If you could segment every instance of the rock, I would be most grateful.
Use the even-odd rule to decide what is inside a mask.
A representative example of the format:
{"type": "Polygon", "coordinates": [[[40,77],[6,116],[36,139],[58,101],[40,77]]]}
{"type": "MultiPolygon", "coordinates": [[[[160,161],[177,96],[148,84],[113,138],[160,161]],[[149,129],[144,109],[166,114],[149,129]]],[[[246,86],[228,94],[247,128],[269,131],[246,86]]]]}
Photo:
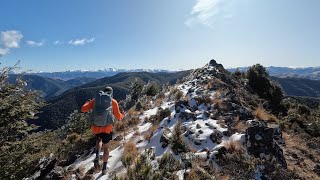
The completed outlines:
{"type": "Polygon", "coordinates": [[[65,171],[62,167],[58,166],[57,166],[45,177],[46,179],[55,180],[60,180],[64,178],[65,171]]]}
{"type": "Polygon", "coordinates": [[[214,130],[210,135],[210,139],[211,139],[213,143],[220,144],[222,141],[223,134],[219,131],[218,130],[214,130]]]}
{"type": "Polygon", "coordinates": [[[237,109],[235,114],[236,114],[238,115],[240,120],[244,120],[253,119],[253,115],[252,115],[251,111],[246,108],[242,107],[238,108],[240,109],[237,109]]]}
{"type": "Polygon", "coordinates": [[[169,145],[170,141],[170,137],[167,135],[171,132],[169,130],[165,129],[164,129],[162,134],[160,138],[160,143],[162,144],[162,148],[165,148],[169,145]]]}
{"type": "Polygon", "coordinates": [[[199,138],[195,139],[194,144],[197,145],[201,145],[202,143],[202,139],[197,139],[199,138]]]}
{"type": "Polygon", "coordinates": [[[287,168],[287,164],[284,157],[283,151],[279,146],[275,140],[273,139],[274,135],[274,128],[271,128],[261,125],[257,126],[254,126],[247,128],[245,136],[248,153],[256,157],[264,158],[268,157],[273,156],[277,159],[277,162],[285,168],[287,168]]]}
{"type": "Polygon", "coordinates": [[[197,129],[200,129],[201,127],[198,123],[196,126],[197,129]]]}
{"type": "Polygon", "coordinates": [[[191,120],[196,120],[196,115],[192,113],[186,112],[182,112],[179,114],[179,118],[186,120],[193,119],[191,120]]]}
{"type": "Polygon", "coordinates": [[[57,162],[57,160],[52,156],[54,155],[50,155],[50,157],[45,157],[41,159],[39,163],[35,168],[34,175],[28,179],[39,180],[46,179],[46,176],[54,169],[57,162]]]}
{"type": "Polygon", "coordinates": [[[223,68],[222,64],[219,64],[215,61],[217,60],[212,59],[211,61],[210,59],[209,66],[220,68],[223,68]]]}
{"type": "Polygon", "coordinates": [[[203,134],[203,131],[201,129],[197,132],[200,134],[203,134]]]}
{"type": "Polygon", "coordinates": [[[293,153],[292,156],[293,158],[298,159],[299,158],[297,154],[295,153],[293,153]]]}
{"type": "Polygon", "coordinates": [[[226,154],[227,150],[224,146],[221,146],[217,148],[212,152],[211,157],[214,161],[218,161],[223,158],[224,155],[226,154]]]}
{"type": "Polygon", "coordinates": [[[177,103],[176,101],[175,108],[176,113],[179,113],[183,107],[187,107],[188,105],[188,101],[178,101],[177,103]]]}
{"type": "Polygon", "coordinates": [[[123,137],[122,135],[118,135],[118,136],[114,138],[114,141],[120,141],[124,138],[123,137]]]}
{"type": "Polygon", "coordinates": [[[318,173],[316,174],[320,176],[320,164],[316,164],[314,167],[313,171],[316,173],[318,173]]]}

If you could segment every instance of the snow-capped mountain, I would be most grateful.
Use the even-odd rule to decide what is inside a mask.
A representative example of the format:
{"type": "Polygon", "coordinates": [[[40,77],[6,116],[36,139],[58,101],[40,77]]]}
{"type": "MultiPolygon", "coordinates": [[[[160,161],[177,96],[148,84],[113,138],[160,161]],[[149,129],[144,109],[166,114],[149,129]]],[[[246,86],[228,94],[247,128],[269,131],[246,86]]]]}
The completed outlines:
{"type": "Polygon", "coordinates": [[[55,79],[68,80],[81,77],[94,78],[98,79],[99,78],[107,77],[115,75],[119,73],[126,72],[147,72],[154,73],[165,72],[163,73],[170,72],[176,72],[162,69],[126,69],[108,68],[104,68],[106,69],[90,70],[72,70],[57,72],[43,72],[45,71],[37,72],[29,72],[29,74],[33,74],[37,75],[51,78],[55,79]]]}

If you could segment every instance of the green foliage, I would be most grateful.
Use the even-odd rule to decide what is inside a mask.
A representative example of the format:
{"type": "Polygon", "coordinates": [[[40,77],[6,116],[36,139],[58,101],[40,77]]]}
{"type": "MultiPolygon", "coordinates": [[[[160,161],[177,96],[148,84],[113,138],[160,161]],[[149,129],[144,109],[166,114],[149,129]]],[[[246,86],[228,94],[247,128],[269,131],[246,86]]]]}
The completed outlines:
{"type": "Polygon", "coordinates": [[[172,175],[172,172],[177,171],[181,169],[181,165],[179,161],[175,159],[171,153],[165,153],[161,158],[158,163],[159,163],[159,170],[161,173],[161,175],[167,178],[170,178],[170,175],[172,175]]]}
{"type": "Polygon", "coordinates": [[[169,94],[169,96],[170,100],[179,101],[183,96],[183,92],[177,88],[173,88],[173,90],[172,88],[169,94]]]}
{"type": "Polygon", "coordinates": [[[303,105],[298,105],[298,113],[302,115],[307,115],[307,116],[311,114],[311,111],[307,106],[303,105]]]}
{"type": "Polygon", "coordinates": [[[157,83],[153,81],[150,81],[143,87],[142,94],[144,94],[148,96],[153,96],[157,95],[160,91],[160,87],[157,83]]]}
{"type": "Polygon", "coordinates": [[[270,80],[269,75],[266,70],[262,65],[258,64],[256,64],[249,68],[247,72],[247,77],[249,81],[248,83],[250,86],[260,97],[270,101],[272,105],[278,106],[282,100],[283,96],[283,93],[281,88],[279,84],[270,80]]]}
{"type": "Polygon", "coordinates": [[[26,120],[31,119],[35,119],[35,114],[38,113],[38,109],[43,105],[41,100],[37,92],[25,89],[26,82],[21,79],[21,77],[17,78],[15,83],[9,83],[7,80],[9,72],[14,68],[3,68],[0,72],[0,143],[2,144],[5,142],[11,142],[16,140],[21,139],[27,135],[28,131],[33,130],[31,129],[35,128],[27,125],[26,120]]]}
{"type": "Polygon", "coordinates": [[[151,164],[149,163],[146,155],[142,155],[138,156],[132,168],[128,168],[127,173],[127,178],[128,176],[130,180],[147,180],[152,179],[157,180],[155,179],[160,179],[160,175],[159,173],[154,171],[152,168],[151,164]]]}
{"type": "Polygon", "coordinates": [[[79,110],[75,110],[74,112],[70,114],[67,120],[66,125],[61,129],[66,129],[64,130],[68,133],[73,133],[82,134],[87,131],[90,127],[91,124],[89,118],[89,113],[81,113],[77,111],[79,110]]]}
{"type": "Polygon", "coordinates": [[[169,117],[171,116],[171,112],[169,108],[166,108],[164,109],[160,107],[158,110],[156,115],[154,115],[150,116],[149,121],[156,124],[160,123],[164,118],[169,117]]]}
{"type": "Polygon", "coordinates": [[[181,123],[182,122],[178,121],[174,128],[172,137],[171,142],[170,141],[172,151],[176,154],[178,154],[184,152],[188,152],[189,150],[185,141],[183,140],[181,127],[181,123]]]}
{"type": "Polygon", "coordinates": [[[131,84],[130,89],[131,100],[135,102],[139,99],[140,96],[141,98],[143,87],[143,82],[141,82],[137,77],[134,82],[131,84]]]}

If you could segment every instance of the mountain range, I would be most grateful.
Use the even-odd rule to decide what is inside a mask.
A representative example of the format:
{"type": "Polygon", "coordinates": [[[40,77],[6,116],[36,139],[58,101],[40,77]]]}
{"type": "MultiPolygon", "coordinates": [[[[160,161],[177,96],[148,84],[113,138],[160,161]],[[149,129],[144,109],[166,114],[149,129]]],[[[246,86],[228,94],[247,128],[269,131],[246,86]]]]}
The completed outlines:
{"type": "Polygon", "coordinates": [[[113,76],[119,73],[126,72],[148,72],[152,73],[167,72],[172,72],[172,71],[160,69],[124,69],[108,68],[104,68],[106,69],[94,70],[73,70],[57,72],[33,72],[29,74],[37,75],[45,77],[47,77],[55,79],[68,80],[77,78],[81,77],[94,78],[96,79],[101,78],[113,76]]]}
{"type": "MultiPolygon", "coordinates": [[[[296,78],[304,78],[314,80],[320,80],[320,67],[299,67],[295,68],[287,67],[281,67],[269,66],[271,67],[266,67],[267,70],[271,76],[274,76],[284,78],[291,78],[289,77],[296,78]]],[[[250,67],[239,67],[237,68],[228,68],[229,71],[234,72],[238,69],[239,70],[244,72],[245,71],[250,67]]]]}

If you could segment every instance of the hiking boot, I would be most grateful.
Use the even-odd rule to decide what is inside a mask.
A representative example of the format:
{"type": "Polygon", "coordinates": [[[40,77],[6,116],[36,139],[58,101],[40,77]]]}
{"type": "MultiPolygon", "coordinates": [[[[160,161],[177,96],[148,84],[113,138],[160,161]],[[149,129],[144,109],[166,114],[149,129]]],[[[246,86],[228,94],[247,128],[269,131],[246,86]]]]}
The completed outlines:
{"type": "Polygon", "coordinates": [[[108,171],[108,168],[102,170],[102,175],[106,175],[108,171]]]}
{"type": "Polygon", "coordinates": [[[99,162],[99,161],[100,160],[96,159],[92,162],[94,162],[94,168],[97,169],[101,168],[99,162]]]}

